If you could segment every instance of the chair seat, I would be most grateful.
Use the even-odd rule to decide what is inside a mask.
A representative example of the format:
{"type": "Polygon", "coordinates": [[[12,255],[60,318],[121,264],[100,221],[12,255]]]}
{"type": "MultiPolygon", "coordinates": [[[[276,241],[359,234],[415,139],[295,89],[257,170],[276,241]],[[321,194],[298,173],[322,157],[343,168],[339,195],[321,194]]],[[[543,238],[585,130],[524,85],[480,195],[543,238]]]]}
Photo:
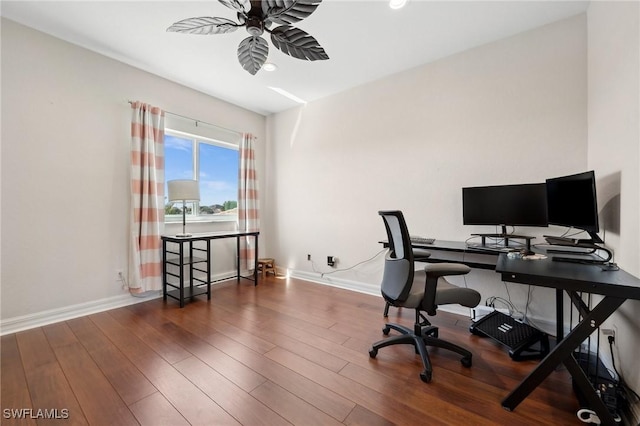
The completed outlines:
{"type": "MultiPolygon", "coordinates": [[[[436,305],[457,304],[472,308],[478,305],[481,299],[480,293],[473,289],[459,287],[451,283],[442,276],[438,278],[436,293],[436,305]]],[[[413,284],[410,291],[409,296],[404,302],[397,301],[391,304],[396,307],[417,308],[421,308],[424,300],[424,289],[427,271],[423,270],[419,270],[414,272],[413,284]]]]}

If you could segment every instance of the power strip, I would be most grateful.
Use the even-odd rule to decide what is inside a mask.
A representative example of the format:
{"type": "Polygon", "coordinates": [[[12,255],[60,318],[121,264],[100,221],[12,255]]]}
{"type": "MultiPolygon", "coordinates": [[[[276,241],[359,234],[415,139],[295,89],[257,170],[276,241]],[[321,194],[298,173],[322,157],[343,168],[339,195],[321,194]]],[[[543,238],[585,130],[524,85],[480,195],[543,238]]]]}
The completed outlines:
{"type": "Polygon", "coordinates": [[[509,310],[505,308],[496,308],[482,305],[478,305],[478,306],[472,309],[472,319],[475,323],[487,315],[496,310],[506,315],[510,314],[509,310]]]}

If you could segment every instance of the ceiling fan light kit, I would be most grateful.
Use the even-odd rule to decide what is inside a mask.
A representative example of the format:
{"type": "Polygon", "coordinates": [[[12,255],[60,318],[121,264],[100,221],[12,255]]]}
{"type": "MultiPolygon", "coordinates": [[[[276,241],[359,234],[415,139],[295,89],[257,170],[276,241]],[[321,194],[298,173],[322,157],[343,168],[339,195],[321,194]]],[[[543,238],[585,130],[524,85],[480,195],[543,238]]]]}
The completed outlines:
{"type": "Polygon", "coordinates": [[[390,0],[389,3],[390,8],[393,9],[399,9],[403,8],[406,4],[408,0],[390,0]]]}
{"type": "Polygon", "coordinates": [[[322,0],[217,0],[222,4],[236,12],[239,23],[220,17],[197,17],[185,19],[177,22],[170,26],[166,31],[200,35],[221,34],[230,33],[244,26],[250,36],[240,42],[237,53],[238,59],[243,68],[253,76],[262,68],[266,61],[269,51],[269,46],[266,40],[261,37],[265,31],[269,33],[273,45],[282,52],[297,59],[313,61],[330,59],[323,48],[315,38],[304,31],[291,25],[302,20],[314,12],[322,0]],[[270,30],[273,24],[279,25],[270,30]]]}

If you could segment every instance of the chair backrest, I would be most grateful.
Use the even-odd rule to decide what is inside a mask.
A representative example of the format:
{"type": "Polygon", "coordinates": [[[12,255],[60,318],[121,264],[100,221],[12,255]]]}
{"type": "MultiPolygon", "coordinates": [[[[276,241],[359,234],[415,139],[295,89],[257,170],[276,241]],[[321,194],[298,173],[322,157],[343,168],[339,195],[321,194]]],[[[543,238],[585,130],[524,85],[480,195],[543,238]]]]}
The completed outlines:
{"type": "Polygon", "coordinates": [[[383,297],[392,304],[397,301],[403,302],[407,299],[413,282],[414,272],[414,265],[413,254],[408,229],[401,211],[395,210],[393,211],[378,211],[379,215],[383,218],[388,238],[389,248],[385,260],[385,264],[381,289],[383,297]]]}

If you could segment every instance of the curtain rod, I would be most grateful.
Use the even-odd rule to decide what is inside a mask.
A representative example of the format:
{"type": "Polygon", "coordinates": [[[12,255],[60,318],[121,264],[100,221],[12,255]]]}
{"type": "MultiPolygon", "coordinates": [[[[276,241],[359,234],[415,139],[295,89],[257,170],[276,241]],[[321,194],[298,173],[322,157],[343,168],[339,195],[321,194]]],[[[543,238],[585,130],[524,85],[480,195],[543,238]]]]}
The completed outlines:
{"type": "MultiPolygon", "coordinates": [[[[242,133],[238,131],[230,129],[217,125],[213,124],[200,120],[195,119],[178,114],[169,111],[163,110],[166,114],[168,114],[191,121],[195,121],[197,127],[199,123],[219,129],[225,131],[239,135],[242,135],[242,133]]],[[[127,102],[131,105],[135,102],[130,100],[127,102]]]]}

